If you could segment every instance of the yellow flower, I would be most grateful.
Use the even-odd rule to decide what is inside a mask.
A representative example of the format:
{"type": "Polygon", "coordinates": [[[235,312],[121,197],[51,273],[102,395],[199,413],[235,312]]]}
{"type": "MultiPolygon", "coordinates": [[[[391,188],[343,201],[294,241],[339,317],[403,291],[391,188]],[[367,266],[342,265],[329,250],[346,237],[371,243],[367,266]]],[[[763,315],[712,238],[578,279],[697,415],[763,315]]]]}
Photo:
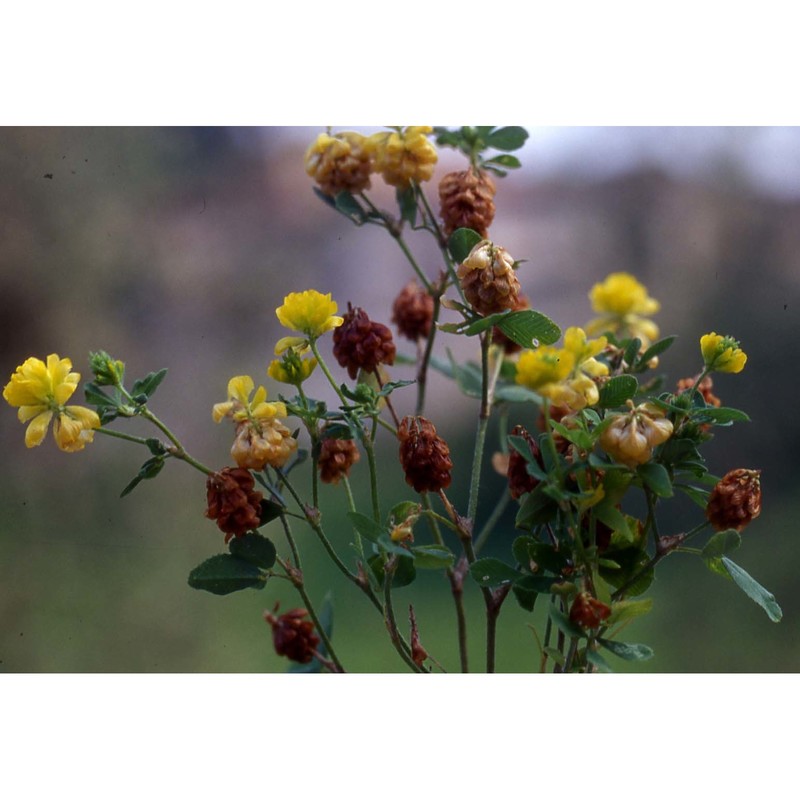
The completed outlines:
{"type": "Polygon", "coordinates": [[[291,347],[301,352],[308,339],[315,339],[343,323],[343,318],[335,315],[338,308],[337,303],[331,299],[331,293],[324,295],[314,290],[308,290],[300,293],[291,293],[285,297],[283,305],[276,310],[276,314],[281,324],[288,329],[304,333],[305,337],[283,337],[276,345],[274,354],[279,355],[291,347]]]}
{"type": "Polygon", "coordinates": [[[639,338],[646,347],[660,335],[658,327],[653,321],[644,318],[659,311],[660,303],[649,296],[646,288],[630,274],[623,272],[611,273],[602,283],[595,284],[589,294],[593,310],[602,315],[590,321],[585,328],[591,334],[607,332],[624,337],[639,338]]]}
{"type": "Polygon", "coordinates": [[[556,405],[565,406],[574,411],[596,404],[599,399],[599,391],[593,378],[608,375],[608,366],[593,358],[606,347],[607,341],[604,336],[594,340],[588,340],[584,331],[576,326],[566,329],[564,348],[542,347],[534,351],[526,351],[521,354],[517,366],[516,381],[546,397],[556,405]]]}
{"type": "Polygon", "coordinates": [[[301,358],[293,348],[289,347],[281,360],[273,360],[268,367],[268,375],[277,381],[298,386],[308,378],[314,370],[318,363],[316,357],[301,358]]]}
{"type": "Polygon", "coordinates": [[[285,404],[281,402],[266,402],[267,394],[266,390],[263,386],[259,386],[252,400],[249,399],[255,388],[253,380],[250,376],[237,376],[229,380],[228,387],[228,401],[214,405],[212,411],[213,420],[218,423],[224,418],[230,416],[237,422],[248,420],[252,422],[260,420],[269,420],[274,418],[287,416],[285,404]]]}
{"type": "Polygon", "coordinates": [[[434,130],[429,126],[409,126],[404,129],[373,134],[367,141],[367,145],[374,159],[374,170],[380,173],[388,184],[403,189],[407,188],[412,181],[420,182],[429,180],[432,176],[438,157],[435,147],[426,137],[434,130]]]}
{"type": "Polygon", "coordinates": [[[307,174],[313,178],[325,194],[336,197],[342,190],[357,194],[370,187],[371,160],[365,137],[358,133],[346,131],[332,135],[321,133],[308,149],[305,155],[305,167],[307,174]]]}
{"type": "Polygon", "coordinates": [[[702,336],[700,342],[701,350],[706,368],[710,371],[737,373],[742,371],[747,360],[747,356],[741,349],[738,341],[728,336],[723,336],[713,332],[702,336]]]}
{"type": "Polygon", "coordinates": [[[80,379],[80,373],[71,372],[72,364],[69,358],[60,359],[57,354],[50,354],[46,363],[37,358],[31,357],[18,367],[3,391],[3,397],[11,405],[18,408],[18,419],[24,423],[30,421],[25,436],[26,446],[30,448],[41,444],[54,417],[54,437],[59,448],[67,452],[75,452],[83,449],[85,444],[93,440],[94,432],[101,425],[99,417],[93,410],[80,406],[64,405],[74,392],[80,379]]]}

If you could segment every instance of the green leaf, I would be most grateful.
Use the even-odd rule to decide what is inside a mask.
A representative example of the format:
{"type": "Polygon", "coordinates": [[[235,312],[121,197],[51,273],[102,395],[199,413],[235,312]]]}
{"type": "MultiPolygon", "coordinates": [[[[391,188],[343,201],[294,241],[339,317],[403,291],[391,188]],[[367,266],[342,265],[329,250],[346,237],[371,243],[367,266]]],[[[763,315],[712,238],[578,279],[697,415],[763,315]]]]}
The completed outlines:
{"type": "Polygon", "coordinates": [[[541,344],[549,345],[555,343],[561,336],[561,329],[550,318],[538,311],[527,309],[506,314],[498,321],[496,326],[510,339],[525,348],[535,347],[534,340],[541,344]]]}
{"type": "Polygon", "coordinates": [[[508,384],[501,384],[496,387],[494,396],[496,401],[503,401],[511,403],[534,402],[532,403],[541,404],[541,396],[529,389],[520,385],[508,384]]]}
{"type": "Polygon", "coordinates": [[[642,344],[640,338],[632,338],[628,343],[624,350],[623,359],[628,365],[634,364],[638,356],[638,354],[642,344]]]}
{"type": "Polygon", "coordinates": [[[372,542],[377,543],[380,536],[385,533],[384,528],[372,519],[355,511],[351,511],[346,514],[360,535],[372,542]]]}
{"type": "Polygon", "coordinates": [[[681,484],[675,484],[675,486],[685,493],[694,503],[704,510],[707,508],[709,492],[695,487],[681,484]]]}
{"type": "Polygon", "coordinates": [[[477,335],[485,330],[498,324],[505,317],[509,316],[511,312],[507,311],[498,312],[485,317],[479,317],[465,326],[460,328],[459,332],[464,335],[471,336],[477,335]]]}
{"type": "Polygon", "coordinates": [[[364,211],[353,195],[347,191],[342,191],[337,194],[335,198],[335,208],[357,224],[362,224],[366,218],[364,211]]]}
{"type": "Polygon", "coordinates": [[[653,462],[649,462],[639,466],[637,472],[647,486],[659,497],[670,497],[674,494],[668,472],[663,465],[653,462]]]}
{"type": "Polygon", "coordinates": [[[280,517],[285,509],[283,506],[269,499],[262,499],[260,506],[260,527],[275,519],[280,517]]]}
{"type": "Polygon", "coordinates": [[[558,509],[557,503],[545,493],[545,484],[541,483],[531,492],[523,496],[515,521],[515,527],[528,530],[534,525],[545,524],[553,519],[558,509]]]}
{"type": "Polygon", "coordinates": [[[466,259],[471,251],[483,238],[474,230],[467,228],[457,228],[450,237],[448,241],[448,250],[454,262],[460,264],[466,259]]]}
{"type": "Polygon", "coordinates": [[[130,493],[142,480],[151,479],[157,476],[163,467],[165,462],[164,456],[156,456],[149,459],[143,464],[138,473],[130,483],[121,492],[120,497],[124,497],[130,493]]]}
{"type": "Polygon", "coordinates": [[[722,557],[714,557],[712,558],[707,558],[703,559],[704,564],[711,572],[720,576],[728,580],[732,580],[730,575],[722,561],[722,557]]]}
{"type": "Polygon", "coordinates": [[[642,355],[639,359],[639,362],[645,369],[648,362],[654,357],[659,355],[664,352],[673,344],[677,337],[674,335],[662,338],[651,345],[642,355]]]}
{"type": "Polygon", "coordinates": [[[449,350],[447,350],[448,355],[451,359],[451,364],[453,375],[460,390],[466,395],[472,397],[482,397],[482,377],[480,368],[476,364],[470,363],[463,365],[457,364],[449,350]]]}
{"type": "Polygon", "coordinates": [[[108,407],[119,408],[119,403],[110,397],[94,383],[86,383],[84,386],[84,392],[87,403],[101,408],[108,407]]]}
{"type": "Polygon", "coordinates": [[[219,595],[224,595],[247,588],[263,588],[267,578],[253,563],[229,554],[219,554],[208,559],[191,571],[187,582],[192,588],[206,591],[219,595]]]}
{"type": "MultiPolygon", "coordinates": [[[[401,588],[410,584],[416,579],[416,571],[413,558],[398,558],[391,584],[392,589],[401,588]]],[[[383,557],[377,554],[368,559],[368,563],[379,583],[382,586],[384,582],[384,570],[383,557]]]]}
{"type": "Polygon", "coordinates": [[[586,661],[594,666],[599,672],[608,673],[614,673],[610,666],[596,650],[587,650],[585,655],[586,661]]]}
{"type": "Polygon", "coordinates": [[[653,606],[653,598],[647,598],[640,600],[630,600],[618,601],[612,604],[612,612],[605,624],[609,627],[636,617],[641,616],[650,612],[653,606]]]}
{"type": "Polygon", "coordinates": [[[520,607],[529,612],[533,611],[535,606],[535,602],[538,595],[535,591],[528,590],[516,584],[512,586],[512,592],[520,607]]]}
{"type": "Polygon", "coordinates": [[[563,667],[565,665],[566,661],[564,654],[560,652],[556,648],[552,647],[545,647],[542,652],[544,653],[556,663],[563,667]]]}
{"type": "Polygon", "coordinates": [[[554,605],[551,605],[549,609],[550,616],[556,626],[566,635],[572,637],[584,637],[586,634],[581,628],[570,621],[568,616],[554,605]]]}
{"type": "Polygon", "coordinates": [[[412,548],[415,566],[420,569],[434,569],[447,568],[451,566],[455,559],[454,554],[446,548],[438,545],[422,545],[417,547],[412,548]]]}
{"type": "Polygon", "coordinates": [[[654,655],[653,650],[648,646],[641,644],[626,643],[600,638],[595,641],[603,647],[618,657],[630,661],[641,661],[651,659],[654,655]]]}
{"type": "Polygon", "coordinates": [[[316,196],[320,199],[327,205],[335,209],[336,205],[334,200],[332,197],[318,189],[316,186],[312,187],[312,188],[316,196]]]}
{"type": "Polygon", "coordinates": [[[561,582],[561,578],[554,576],[524,575],[515,582],[515,585],[522,589],[542,594],[547,594],[551,593],[553,585],[561,582]]]}
{"type": "Polygon", "coordinates": [[[704,559],[713,558],[717,558],[732,552],[737,549],[741,544],[741,537],[739,533],[732,529],[717,532],[711,537],[702,550],[701,554],[704,559]]]}
{"type": "Polygon", "coordinates": [[[778,622],[782,619],[782,611],[773,594],[764,588],[743,569],[725,556],[721,556],[722,563],[737,586],[764,610],[771,621],[778,622]]]}
{"type": "Polygon", "coordinates": [[[387,527],[391,527],[399,524],[403,522],[411,515],[420,512],[420,503],[413,501],[402,501],[391,508],[387,517],[387,527]]]}
{"type": "Polygon", "coordinates": [[[517,126],[509,126],[497,129],[490,134],[487,139],[487,144],[494,149],[505,151],[512,151],[521,148],[524,144],[528,137],[528,133],[524,128],[517,126]]]}
{"type": "Polygon", "coordinates": [[[264,569],[270,569],[276,563],[276,548],[269,539],[253,532],[249,532],[243,536],[232,538],[229,544],[230,553],[235,556],[264,569]]]}
{"type": "Polygon", "coordinates": [[[131,389],[131,395],[135,396],[141,394],[151,397],[164,379],[168,371],[166,367],[156,372],[152,372],[143,378],[135,381],[131,389]]]}
{"type": "Polygon", "coordinates": [[[512,553],[516,561],[526,569],[531,569],[530,565],[531,561],[541,568],[559,575],[567,564],[568,558],[563,550],[556,550],[553,545],[544,543],[531,536],[518,536],[512,544],[512,553]]]}
{"type": "Polygon", "coordinates": [[[613,408],[624,405],[628,399],[631,399],[636,393],[638,389],[638,381],[633,375],[620,375],[610,379],[602,388],[599,394],[599,405],[605,408],[613,408]]]}
{"type": "Polygon", "coordinates": [[[614,560],[620,565],[620,569],[612,569],[600,568],[600,574],[607,583],[616,589],[626,586],[625,594],[630,597],[634,597],[643,594],[650,586],[654,578],[654,571],[652,567],[647,567],[650,559],[647,553],[632,548],[614,552],[614,560]],[[632,584],[628,585],[628,582],[636,578],[632,584]]]}
{"type": "Polygon", "coordinates": [[[414,186],[410,186],[404,190],[398,188],[396,191],[396,198],[401,215],[401,219],[407,222],[413,227],[416,223],[417,211],[417,201],[414,186]]]}
{"type": "Polygon", "coordinates": [[[486,165],[495,164],[511,169],[522,167],[520,160],[516,157],[508,154],[502,154],[488,159],[484,162],[486,165]]]}
{"type": "Polygon", "coordinates": [[[695,418],[709,421],[719,425],[724,425],[734,423],[732,422],[750,421],[750,417],[744,412],[737,409],[724,407],[717,408],[709,407],[696,411],[695,418]]]}
{"type": "Polygon", "coordinates": [[[517,581],[523,574],[498,559],[492,558],[485,558],[477,560],[470,565],[469,570],[471,576],[481,587],[493,587],[517,581]]]}

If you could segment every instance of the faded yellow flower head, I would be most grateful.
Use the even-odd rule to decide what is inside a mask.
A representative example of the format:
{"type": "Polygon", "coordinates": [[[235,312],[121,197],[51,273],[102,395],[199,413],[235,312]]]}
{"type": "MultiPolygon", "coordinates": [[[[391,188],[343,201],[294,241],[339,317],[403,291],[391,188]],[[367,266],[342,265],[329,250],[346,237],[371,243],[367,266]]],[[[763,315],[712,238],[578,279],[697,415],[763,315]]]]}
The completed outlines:
{"type": "Polygon", "coordinates": [[[651,320],[644,318],[660,311],[660,303],[649,296],[646,287],[628,273],[618,272],[608,275],[604,281],[593,286],[589,294],[593,310],[601,316],[590,321],[585,328],[591,334],[608,332],[624,337],[639,338],[646,347],[659,336],[658,326],[651,320]]]}
{"type": "Polygon", "coordinates": [[[700,344],[705,366],[709,371],[736,373],[742,372],[748,357],[740,347],[738,341],[729,336],[723,336],[712,332],[701,337],[700,344]]]}
{"type": "Polygon", "coordinates": [[[313,178],[324,193],[334,197],[343,190],[356,194],[370,187],[371,159],[369,149],[366,145],[366,137],[355,132],[346,131],[333,134],[321,133],[308,149],[305,155],[305,167],[307,174],[313,178]]]}
{"type": "Polygon", "coordinates": [[[343,323],[343,318],[335,315],[339,305],[331,299],[331,293],[324,295],[314,290],[308,290],[300,293],[291,293],[285,297],[283,305],[276,309],[276,314],[281,324],[288,329],[302,332],[305,337],[283,337],[276,345],[274,354],[279,355],[291,347],[300,350],[307,344],[307,338],[315,339],[343,323]]]}
{"type": "Polygon", "coordinates": [[[100,427],[100,419],[93,410],[80,406],[64,405],[74,392],[80,379],[80,374],[71,371],[73,362],[67,358],[62,359],[56,354],[50,354],[46,363],[35,357],[28,358],[22,365],[18,367],[3,391],[3,397],[11,405],[18,408],[18,417],[21,422],[30,422],[25,435],[26,446],[30,448],[41,444],[54,417],[54,437],[59,448],[66,452],[75,452],[83,449],[85,445],[93,440],[94,430],[100,427]]]}
{"type": "Polygon", "coordinates": [[[433,131],[432,126],[409,126],[404,129],[373,134],[367,141],[367,146],[373,158],[375,171],[381,174],[387,184],[403,189],[407,188],[412,181],[421,182],[429,180],[432,176],[438,157],[435,147],[426,136],[433,131]]]}

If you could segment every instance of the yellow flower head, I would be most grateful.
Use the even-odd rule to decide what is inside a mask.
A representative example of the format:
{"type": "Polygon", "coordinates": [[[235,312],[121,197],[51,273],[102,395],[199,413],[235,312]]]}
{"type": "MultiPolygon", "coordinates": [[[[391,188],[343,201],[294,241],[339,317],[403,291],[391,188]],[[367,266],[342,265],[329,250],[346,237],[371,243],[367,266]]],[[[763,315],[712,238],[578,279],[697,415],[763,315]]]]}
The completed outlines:
{"type": "Polygon", "coordinates": [[[80,379],[80,374],[71,372],[72,362],[69,358],[60,359],[57,354],[50,354],[46,363],[37,358],[31,357],[18,367],[3,391],[3,397],[11,405],[18,408],[18,419],[24,423],[30,421],[25,437],[26,446],[30,448],[41,444],[54,417],[54,436],[59,449],[68,452],[82,450],[86,443],[93,441],[94,429],[101,427],[100,419],[93,410],[80,406],[65,406],[66,402],[73,394],[80,379]]]}
{"type": "Polygon", "coordinates": [[[276,345],[274,354],[279,355],[291,347],[301,351],[309,339],[315,339],[343,323],[343,318],[335,315],[338,308],[337,303],[331,299],[331,293],[324,295],[314,290],[309,290],[299,293],[291,293],[285,297],[283,305],[276,309],[276,314],[283,327],[303,333],[305,337],[283,337],[276,345]]]}
{"type": "Polygon", "coordinates": [[[212,412],[213,420],[218,423],[224,418],[230,416],[237,422],[249,421],[254,423],[261,420],[267,420],[287,417],[286,405],[281,402],[266,402],[267,394],[266,390],[263,386],[259,386],[252,400],[249,399],[255,388],[253,379],[249,376],[237,376],[229,380],[228,387],[228,401],[214,405],[212,412]]]}
{"type": "Polygon", "coordinates": [[[705,366],[710,371],[737,373],[742,371],[747,360],[747,356],[741,349],[738,341],[728,336],[723,336],[712,332],[701,337],[700,344],[705,366]]]}
{"type": "Polygon", "coordinates": [[[539,393],[547,385],[559,383],[567,378],[575,364],[575,355],[568,351],[550,346],[544,346],[534,350],[526,350],[521,353],[517,365],[516,382],[539,393]]]}
{"type": "Polygon", "coordinates": [[[308,149],[305,155],[305,167],[307,174],[313,178],[324,193],[334,197],[343,190],[357,194],[370,187],[371,159],[366,138],[360,134],[347,131],[332,135],[321,133],[308,149]]]}
{"type": "Polygon", "coordinates": [[[429,126],[410,126],[403,129],[373,134],[367,141],[367,146],[373,157],[375,171],[381,174],[388,184],[403,189],[407,188],[412,181],[420,182],[429,180],[432,176],[438,157],[435,147],[426,137],[434,130],[429,126]]]}
{"type": "Polygon", "coordinates": [[[646,317],[658,312],[660,308],[660,303],[648,295],[647,289],[630,274],[623,272],[611,273],[602,283],[595,284],[589,294],[593,310],[602,315],[587,324],[586,329],[590,334],[606,332],[639,338],[645,347],[659,336],[658,326],[646,317]]]}
{"type": "Polygon", "coordinates": [[[301,358],[293,348],[289,347],[281,360],[273,360],[268,367],[268,375],[275,380],[298,386],[309,377],[318,364],[316,357],[301,358]]]}

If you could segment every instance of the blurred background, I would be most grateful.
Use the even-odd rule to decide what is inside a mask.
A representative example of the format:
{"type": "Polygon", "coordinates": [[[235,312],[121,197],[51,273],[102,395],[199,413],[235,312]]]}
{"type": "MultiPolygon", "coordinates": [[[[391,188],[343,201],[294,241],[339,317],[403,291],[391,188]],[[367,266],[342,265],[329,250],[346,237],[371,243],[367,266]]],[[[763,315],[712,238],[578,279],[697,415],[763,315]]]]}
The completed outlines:
{"type": "MultiPolygon", "coordinates": [[[[0,368],[4,383],[24,358],[58,352],[88,379],[87,352],[102,348],[125,361],[132,379],[165,366],[170,370],[152,405],[202,463],[228,465],[232,428],[211,421],[211,405],[224,399],[229,377],[249,373],[275,397],[282,389],[264,373],[280,330],[274,312],[286,293],[312,288],[364,307],[373,319],[388,323],[392,300],[411,276],[405,259],[383,230],[356,227],[317,200],[303,168],[303,152],[319,131],[311,128],[0,128],[0,368]]],[[[652,590],[655,610],[629,627],[626,639],[651,644],[657,657],[631,669],[654,672],[795,672],[800,665],[796,567],[800,546],[795,530],[800,422],[792,407],[800,387],[791,366],[800,302],[800,128],[531,128],[522,168],[499,181],[492,238],[524,262],[518,275],[533,304],[565,328],[592,317],[587,291],[611,271],[631,271],[663,305],[657,320],[663,334],[680,334],[660,365],[669,385],[698,371],[698,337],[711,330],[737,336],[750,359],[743,374],[715,377],[715,393],[728,405],[746,410],[753,422],[718,430],[704,451],[716,475],[738,466],[763,469],[764,512],[746,531],[735,560],[778,597],[785,619],[777,625],[731,583],[713,575],[695,558],[676,554],[664,561],[652,590]]],[[[217,525],[204,518],[205,482],[196,471],[176,462],[124,499],[118,496],[147,455],[133,445],[100,436],[82,454],[62,454],[51,440],[28,452],[15,411],[5,404],[0,411],[2,462],[0,533],[0,670],[11,672],[240,672],[285,670],[288,662],[275,656],[261,612],[279,600],[284,610],[301,604],[283,581],[220,598],[188,588],[185,578],[194,566],[224,548],[217,525]]],[[[399,671],[403,666],[368,602],[331,567],[313,534],[297,528],[308,587],[316,604],[333,593],[337,650],[350,671],[399,671]]],[[[415,585],[396,591],[399,611],[414,603],[424,644],[448,670],[457,668],[454,614],[448,584],[440,574],[421,573],[415,585]]],[[[428,414],[454,450],[453,501],[464,507],[477,407],[436,374],[429,390],[428,414]]],[[[510,599],[500,617],[498,670],[511,672],[535,670],[538,655],[525,613],[510,599]]],[[[324,525],[342,553],[350,538],[341,490],[323,486],[324,525]]],[[[385,506],[408,497],[391,442],[383,442],[381,479],[385,506]]],[[[468,585],[472,664],[482,664],[483,606],[477,586],[468,585]]],[[[484,554],[508,559],[514,513],[505,517],[484,554]]],[[[663,531],[676,532],[694,524],[700,509],[688,505],[661,522],[663,531]]],[[[424,233],[410,239],[430,275],[439,269],[438,255],[424,233]]],[[[486,466],[481,497],[484,509],[492,507],[505,482],[486,466]]],[[[464,163],[456,153],[444,151],[428,194],[435,199],[435,180],[464,163]]],[[[334,399],[317,374],[308,389],[321,399],[334,399]]],[[[376,181],[372,196],[387,208],[393,195],[376,181]]],[[[398,412],[411,412],[414,397],[397,392],[398,412]]],[[[285,542],[275,523],[264,529],[285,553],[285,542]]],[[[460,356],[471,357],[470,343],[457,342],[460,356]]],[[[392,376],[413,378],[409,368],[396,367],[392,376]]],[[[411,343],[398,339],[398,350],[413,355],[411,343]]],[[[519,421],[531,421],[532,409],[523,408],[519,421]]]]}

